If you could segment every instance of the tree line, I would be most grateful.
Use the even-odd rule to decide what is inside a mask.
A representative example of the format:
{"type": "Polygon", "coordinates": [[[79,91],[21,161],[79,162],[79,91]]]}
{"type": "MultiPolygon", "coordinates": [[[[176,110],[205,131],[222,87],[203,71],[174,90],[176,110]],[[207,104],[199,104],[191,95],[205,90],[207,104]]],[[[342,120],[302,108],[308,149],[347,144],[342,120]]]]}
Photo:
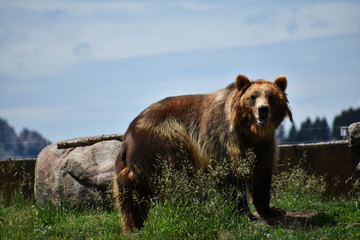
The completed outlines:
{"type": "Polygon", "coordinates": [[[306,143],[327,141],[334,140],[340,140],[344,138],[341,135],[340,129],[344,126],[346,127],[355,122],[360,122],[360,107],[356,109],[350,108],[341,112],[342,113],[338,115],[334,118],[331,129],[326,119],[317,117],[313,122],[309,117],[304,121],[300,124],[300,128],[298,130],[295,124],[292,125],[287,134],[282,124],[277,131],[276,136],[279,143],[306,143]]]}

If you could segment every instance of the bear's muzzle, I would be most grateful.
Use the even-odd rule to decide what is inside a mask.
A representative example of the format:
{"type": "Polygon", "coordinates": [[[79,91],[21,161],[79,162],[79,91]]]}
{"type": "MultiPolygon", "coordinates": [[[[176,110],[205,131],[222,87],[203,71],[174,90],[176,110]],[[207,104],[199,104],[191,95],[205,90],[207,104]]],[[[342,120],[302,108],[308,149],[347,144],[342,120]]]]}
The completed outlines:
{"type": "Polygon", "coordinates": [[[267,125],[269,122],[269,107],[265,105],[261,105],[263,106],[259,106],[258,111],[258,115],[259,117],[257,119],[257,123],[260,125],[267,125]]]}

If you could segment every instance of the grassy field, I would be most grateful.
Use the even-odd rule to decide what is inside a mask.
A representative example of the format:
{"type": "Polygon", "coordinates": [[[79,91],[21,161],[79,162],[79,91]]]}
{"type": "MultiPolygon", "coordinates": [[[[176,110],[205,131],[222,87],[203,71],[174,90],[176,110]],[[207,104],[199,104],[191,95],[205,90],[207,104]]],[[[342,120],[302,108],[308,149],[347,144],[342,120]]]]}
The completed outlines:
{"type": "Polygon", "coordinates": [[[160,182],[166,190],[159,195],[167,200],[154,199],[150,213],[144,228],[128,234],[121,233],[120,217],[117,211],[105,211],[98,209],[91,209],[84,211],[75,210],[64,207],[41,206],[36,204],[33,198],[25,199],[21,192],[14,192],[10,198],[0,193],[0,239],[302,239],[360,239],[360,199],[358,190],[354,191],[346,200],[330,200],[323,197],[325,187],[323,179],[305,175],[305,171],[298,167],[287,173],[282,173],[274,177],[272,191],[272,205],[288,210],[288,215],[279,219],[265,220],[251,220],[247,215],[235,211],[233,203],[229,199],[227,195],[212,187],[213,183],[217,181],[218,174],[199,174],[190,178],[170,168],[167,176],[160,182]]]}

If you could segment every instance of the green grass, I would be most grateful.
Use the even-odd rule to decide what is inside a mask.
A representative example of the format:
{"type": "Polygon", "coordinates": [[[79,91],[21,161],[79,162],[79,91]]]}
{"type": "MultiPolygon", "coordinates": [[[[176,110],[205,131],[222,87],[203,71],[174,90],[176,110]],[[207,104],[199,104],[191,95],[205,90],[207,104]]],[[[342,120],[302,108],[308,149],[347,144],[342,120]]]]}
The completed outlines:
{"type": "Polygon", "coordinates": [[[169,190],[163,192],[159,199],[154,199],[150,213],[143,229],[137,230],[132,233],[123,234],[120,230],[120,216],[116,210],[106,211],[95,209],[83,211],[73,210],[68,208],[37,205],[33,199],[26,198],[19,192],[14,192],[10,197],[0,194],[0,239],[302,239],[360,239],[360,226],[355,224],[360,222],[360,197],[356,193],[345,200],[334,201],[323,197],[324,183],[322,179],[306,175],[305,171],[298,167],[287,173],[282,173],[274,177],[272,192],[272,205],[283,208],[288,211],[313,212],[312,217],[305,220],[299,217],[295,217],[276,222],[255,221],[250,219],[244,214],[236,212],[232,203],[226,195],[211,187],[212,183],[218,181],[212,172],[207,174],[203,173],[191,177],[183,175],[173,169],[169,169],[168,179],[160,183],[169,190]]]}

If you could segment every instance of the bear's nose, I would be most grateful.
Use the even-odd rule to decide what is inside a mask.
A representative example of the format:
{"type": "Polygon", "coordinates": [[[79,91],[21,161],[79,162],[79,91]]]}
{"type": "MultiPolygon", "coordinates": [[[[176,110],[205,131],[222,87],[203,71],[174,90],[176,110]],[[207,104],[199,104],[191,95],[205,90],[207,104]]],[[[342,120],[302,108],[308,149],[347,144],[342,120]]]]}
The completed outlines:
{"type": "Polygon", "coordinates": [[[259,116],[259,117],[263,119],[263,118],[267,118],[268,116],[269,111],[269,107],[265,105],[263,105],[258,108],[259,116]]]}

